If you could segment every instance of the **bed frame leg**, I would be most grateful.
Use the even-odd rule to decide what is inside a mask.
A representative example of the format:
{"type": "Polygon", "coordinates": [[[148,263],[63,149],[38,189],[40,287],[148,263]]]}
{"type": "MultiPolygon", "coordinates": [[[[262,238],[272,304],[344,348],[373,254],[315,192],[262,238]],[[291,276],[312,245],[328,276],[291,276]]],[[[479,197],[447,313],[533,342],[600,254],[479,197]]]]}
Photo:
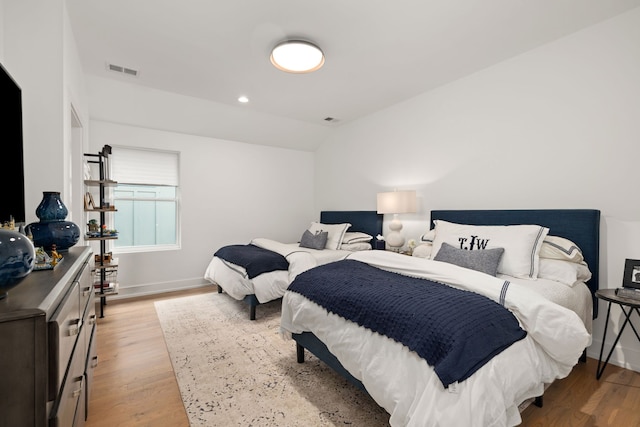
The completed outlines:
{"type": "Polygon", "coordinates": [[[584,363],[587,362],[587,354],[586,349],[584,349],[582,354],[579,360],[579,361],[584,363]]]}
{"type": "Polygon", "coordinates": [[[305,350],[303,346],[297,343],[296,344],[297,362],[300,363],[304,363],[304,350],[305,350]]]}
{"type": "Polygon", "coordinates": [[[256,307],[255,305],[251,305],[250,308],[250,320],[255,320],[256,318],[256,307]]]}
{"type": "Polygon", "coordinates": [[[543,405],[543,396],[536,396],[534,400],[534,405],[541,408],[543,405]]]}

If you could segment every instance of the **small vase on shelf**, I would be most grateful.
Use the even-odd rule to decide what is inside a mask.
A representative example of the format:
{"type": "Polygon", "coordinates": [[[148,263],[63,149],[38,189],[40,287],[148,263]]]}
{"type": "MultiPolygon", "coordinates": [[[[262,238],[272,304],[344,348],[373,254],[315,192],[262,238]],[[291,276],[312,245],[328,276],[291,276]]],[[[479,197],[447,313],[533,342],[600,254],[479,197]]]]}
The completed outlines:
{"type": "Polygon", "coordinates": [[[29,224],[28,227],[32,235],[35,246],[41,246],[48,250],[55,244],[58,251],[64,251],[78,242],[80,238],[80,229],[76,224],[70,221],[65,221],[68,211],[66,207],[60,198],[60,192],[43,192],[43,198],[36,210],[36,215],[41,221],[29,224]]]}

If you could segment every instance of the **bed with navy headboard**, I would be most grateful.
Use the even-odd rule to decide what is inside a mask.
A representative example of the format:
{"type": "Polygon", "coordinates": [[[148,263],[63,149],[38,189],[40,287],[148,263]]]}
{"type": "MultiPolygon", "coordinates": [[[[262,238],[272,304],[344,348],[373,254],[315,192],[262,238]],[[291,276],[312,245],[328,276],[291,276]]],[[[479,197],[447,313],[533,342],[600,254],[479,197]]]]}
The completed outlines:
{"type": "Polygon", "coordinates": [[[305,350],[311,352],[369,395],[390,414],[390,425],[421,425],[426,419],[434,425],[515,425],[521,422],[518,406],[525,400],[541,396],[545,385],[569,374],[591,341],[589,325],[592,316],[598,316],[593,295],[598,288],[600,211],[587,209],[549,209],[541,210],[432,210],[430,223],[425,225],[425,231],[432,227],[434,219],[471,226],[500,225],[537,225],[548,229],[548,235],[566,239],[579,247],[592,275],[586,282],[562,283],[546,279],[524,280],[498,274],[494,276],[445,262],[382,251],[354,254],[338,262],[312,269],[298,276],[285,293],[282,304],[281,333],[296,340],[298,362],[303,363],[305,350]],[[497,349],[485,349],[483,341],[497,342],[492,330],[512,322],[485,320],[483,310],[475,307],[477,301],[461,307],[457,303],[471,296],[480,300],[491,300],[487,307],[514,318],[525,333],[497,349]],[[501,325],[477,332],[466,331],[468,337],[445,341],[416,344],[416,336],[405,338],[404,330],[419,329],[419,335],[434,340],[429,324],[439,324],[445,317],[442,310],[462,313],[456,322],[434,333],[449,337],[466,321],[465,316],[479,316],[465,325],[501,325]],[[583,304],[590,305],[587,317],[584,311],[579,314],[535,291],[535,285],[558,286],[569,293],[577,289],[583,304]],[[445,382],[450,369],[458,369],[467,355],[474,355],[477,351],[492,353],[456,381],[445,382]],[[442,368],[450,354],[434,359],[432,348],[453,350],[459,343],[462,347],[451,367],[442,368]],[[422,288],[436,292],[443,305],[431,305],[436,296],[421,296],[422,288]],[[421,303],[401,302],[405,291],[421,303]],[[332,302],[326,293],[334,293],[343,304],[332,302]],[[418,315],[422,301],[429,304],[425,313],[418,315]],[[400,314],[393,314],[393,306],[399,307],[400,314]],[[349,286],[357,290],[352,295],[349,286]]]}
{"type": "Polygon", "coordinates": [[[597,318],[598,306],[595,293],[599,288],[599,260],[600,238],[600,211],[591,209],[539,209],[537,210],[437,210],[431,211],[430,227],[433,228],[433,221],[440,219],[461,224],[484,225],[500,225],[537,224],[549,228],[549,235],[555,235],[566,238],[576,243],[583,253],[584,258],[592,273],[591,279],[586,282],[592,294],[593,308],[593,318],[597,318]]]}
{"type": "MultiPolygon", "coordinates": [[[[243,300],[249,305],[249,319],[255,320],[257,307],[261,304],[281,298],[294,273],[318,264],[346,257],[350,252],[346,250],[336,250],[328,249],[317,251],[300,248],[298,243],[283,243],[257,237],[247,244],[223,246],[215,252],[205,272],[204,278],[216,285],[220,293],[224,292],[239,300],[243,300]],[[232,261],[238,259],[237,264],[232,261]]],[[[319,223],[329,225],[350,224],[345,231],[364,233],[371,236],[373,243],[377,235],[382,233],[383,216],[374,211],[359,210],[355,211],[327,211],[320,212],[319,223]]]]}

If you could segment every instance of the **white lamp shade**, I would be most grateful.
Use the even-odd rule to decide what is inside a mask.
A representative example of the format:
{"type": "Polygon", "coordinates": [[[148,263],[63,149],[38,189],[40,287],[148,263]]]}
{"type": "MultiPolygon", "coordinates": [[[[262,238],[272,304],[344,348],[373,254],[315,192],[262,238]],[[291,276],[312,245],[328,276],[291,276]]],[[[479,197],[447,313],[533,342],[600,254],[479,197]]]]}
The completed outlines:
{"type": "Polygon", "coordinates": [[[415,190],[407,190],[403,191],[398,191],[378,193],[377,196],[377,212],[381,214],[415,213],[417,209],[416,193],[415,190]]]}

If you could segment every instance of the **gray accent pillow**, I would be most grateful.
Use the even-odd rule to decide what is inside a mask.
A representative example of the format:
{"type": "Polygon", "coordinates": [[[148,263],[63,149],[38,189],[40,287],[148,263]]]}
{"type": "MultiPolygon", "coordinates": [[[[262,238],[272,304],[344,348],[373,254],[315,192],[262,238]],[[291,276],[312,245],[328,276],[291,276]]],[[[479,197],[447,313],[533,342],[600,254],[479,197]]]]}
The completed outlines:
{"type": "Polygon", "coordinates": [[[496,248],[480,250],[469,250],[459,249],[449,244],[443,242],[441,247],[433,259],[437,261],[441,261],[457,265],[463,267],[479,271],[494,276],[496,276],[499,263],[504,252],[504,248],[496,248]]]}
{"type": "Polygon", "coordinates": [[[310,230],[305,230],[300,240],[299,246],[302,247],[320,250],[324,249],[326,245],[328,237],[328,232],[324,231],[324,232],[319,231],[314,234],[309,231],[310,230]]]}

